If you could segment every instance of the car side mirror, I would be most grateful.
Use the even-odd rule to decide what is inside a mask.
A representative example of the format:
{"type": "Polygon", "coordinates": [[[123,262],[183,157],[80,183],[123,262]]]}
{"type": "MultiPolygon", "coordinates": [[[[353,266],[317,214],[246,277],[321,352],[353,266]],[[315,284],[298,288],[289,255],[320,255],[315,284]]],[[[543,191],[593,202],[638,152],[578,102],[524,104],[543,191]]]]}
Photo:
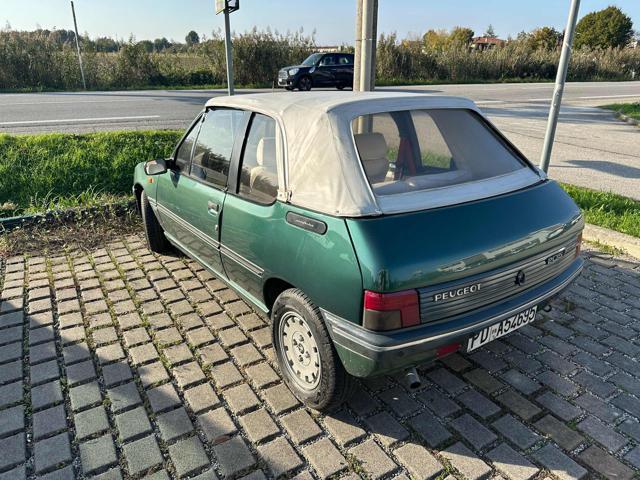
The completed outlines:
{"type": "Polygon", "coordinates": [[[146,162],[144,166],[144,170],[147,175],[157,175],[165,173],[167,170],[167,161],[164,159],[157,159],[146,162]]]}

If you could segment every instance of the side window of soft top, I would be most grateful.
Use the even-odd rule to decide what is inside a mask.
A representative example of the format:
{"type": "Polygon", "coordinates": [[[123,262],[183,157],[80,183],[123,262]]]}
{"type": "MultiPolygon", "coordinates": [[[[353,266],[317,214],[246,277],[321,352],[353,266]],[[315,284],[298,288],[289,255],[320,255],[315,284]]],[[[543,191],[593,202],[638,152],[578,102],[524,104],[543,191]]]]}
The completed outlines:
{"type": "Polygon", "coordinates": [[[278,186],[277,163],[277,152],[276,123],[274,119],[265,115],[254,113],[245,143],[240,172],[239,194],[243,197],[261,204],[270,204],[274,202],[277,196],[278,186]]]}
{"type": "Polygon", "coordinates": [[[218,187],[225,187],[228,175],[234,141],[242,124],[244,112],[239,110],[226,109],[208,110],[203,122],[195,145],[190,175],[218,187]]]}
{"type": "Polygon", "coordinates": [[[175,156],[174,167],[173,169],[181,173],[188,174],[191,157],[196,138],[198,134],[202,119],[200,116],[191,129],[178,148],[175,156]]]}

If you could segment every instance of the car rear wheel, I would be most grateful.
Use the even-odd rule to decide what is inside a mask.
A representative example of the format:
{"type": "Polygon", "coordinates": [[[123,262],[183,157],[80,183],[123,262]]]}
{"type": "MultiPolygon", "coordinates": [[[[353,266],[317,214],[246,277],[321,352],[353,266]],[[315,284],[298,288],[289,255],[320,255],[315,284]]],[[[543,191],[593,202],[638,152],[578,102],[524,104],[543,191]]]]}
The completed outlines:
{"type": "Polygon", "coordinates": [[[272,310],[272,330],[273,342],[282,374],[286,384],[298,399],[306,405],[319,411],[330,411],[347,400],[352,391],[353,379],[345,370],[337,354],[318,308],[298,289],[285,290],[276,300],[272,310]]]}
{"type": "Polygon", "coordinates": [[[311,90],[312,86],[312,81],[311,77],[307,76],[304,76],[299,79],[298,83],[298,87],[300,91],[307,91],[311,90]]]}
{"type": "Polygon", "coordinates": [[[158,253],[166,253],[170,248],[170,244],[164,234],[164,232],[152,208],[144,190],[141,194],[140,203],[140,207],[147,243],[151,251],[158,253]]]}

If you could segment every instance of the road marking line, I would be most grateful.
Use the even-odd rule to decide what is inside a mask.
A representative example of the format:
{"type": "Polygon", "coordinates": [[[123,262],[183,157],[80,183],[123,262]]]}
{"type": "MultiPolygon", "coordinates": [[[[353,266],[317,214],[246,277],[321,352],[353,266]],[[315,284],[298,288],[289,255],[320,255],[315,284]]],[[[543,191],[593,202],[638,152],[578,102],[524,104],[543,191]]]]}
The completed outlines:
{"type": "Polygon", "coordinates": [[[139,116],[117,117],[86,118],[78,119],[66,119],[44,120],[22,121],[0,122],[0,126],[22,125],[52,123],[70,123],[93,122],[99,122],[119,120],[137,120],[144,119],[159,118],[161,115],[150,115],[146,116],[139,116]]]}
{"type": "Polygon", "coordinates": [[[592,96],[578,97],[578,99],[598,99],[617,98],[636,97],[640,98],[640,94],[625,94],[623,95],[614,95],[596,96],[592,96]]]}
{"type": "Polygon", "coordinates": [[[479,104],[501,104],[505,103],[505,101],[499,100],[480,100],[482,101],[477,101],[474,103],[479,104]]]}
{"type": "Polygon", "coordinates": [[[139,99],[129,99],[125,100],[121,99],[115,100],[111,99],[109,100],[98,100],[64,101],[51,101],[29,102],[3,103],[0,103],[0,105],[4,106],[25,105],[41,105],[43,106],[57,104],[73,104],[96,103],[107,103],[130,102],[139,101],[139,99]]]}

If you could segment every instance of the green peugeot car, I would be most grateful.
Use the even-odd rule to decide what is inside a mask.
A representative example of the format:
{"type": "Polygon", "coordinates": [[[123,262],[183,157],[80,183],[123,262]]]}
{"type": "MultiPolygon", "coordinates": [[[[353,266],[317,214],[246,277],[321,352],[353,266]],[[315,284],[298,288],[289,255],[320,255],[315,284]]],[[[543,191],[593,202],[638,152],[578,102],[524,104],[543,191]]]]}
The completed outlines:
{"type": "Polygon", "coordinates": [[[347,398],[354,378],[403,372],[411,385],[420,383],[415,367],[458,351],[469,352],[536,320],[536,313],[578,276],[584,264],[579,254],[584,221],[579,209],[558,184],[532,165],[485,117],[472,101],[462,98],[402,93],[358,93],[314,92],[304,97],[285,92],[213,98],[183,136],[171,157],[140,164],[135,169],[134,188],[150,249],[161,253],[174,246],[196,260],[271,319],[273,343],[283,378],[295,395],[308,406],[321,410],[333,408],[347,398]]]}

